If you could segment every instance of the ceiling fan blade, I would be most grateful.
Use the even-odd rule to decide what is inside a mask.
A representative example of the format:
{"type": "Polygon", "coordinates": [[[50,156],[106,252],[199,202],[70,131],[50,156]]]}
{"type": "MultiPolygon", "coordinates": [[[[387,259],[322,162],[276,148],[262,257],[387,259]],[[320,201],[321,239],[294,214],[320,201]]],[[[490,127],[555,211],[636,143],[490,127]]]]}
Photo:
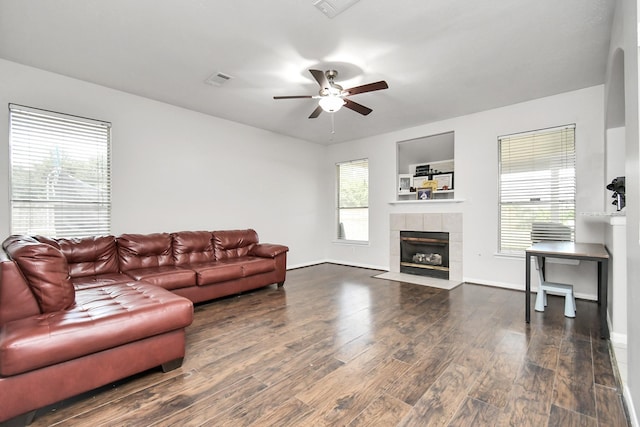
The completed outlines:
{"type": "Polygon", "coordinates": [[[323,110],[322,109],[319,105],[318,105],[314,111],[311,114],[308,118],[310,119],[317,118],[323,110]]]}
{"type": "Polygon", "coordinates": [[[345,102],[344,107],[348,108],[361,114],[366,116],[367,115],[373,111],[369,108],[344,97],[345,102]]]}
{"type": "Polygon", "coordinates": [[[277,99],[298,99],[307,98],[311,98],[314,96],[308,95],[302,95],[300,96],[275,96],[272,98],[277,99]]]}
{"type": "Polygon", "coordinates": [[[359,86],[344,90],[350,95],[380,90],[388,88],[388,84],[384,81],[380,81],[376,82],[359,86]]]}
{"type": "Polygon", "coordinates": [[[320,86],[322,88],[330,88],[330,84],[326,76],[324,71],[311,69],[309,71],[313,76],[320,86]]]}

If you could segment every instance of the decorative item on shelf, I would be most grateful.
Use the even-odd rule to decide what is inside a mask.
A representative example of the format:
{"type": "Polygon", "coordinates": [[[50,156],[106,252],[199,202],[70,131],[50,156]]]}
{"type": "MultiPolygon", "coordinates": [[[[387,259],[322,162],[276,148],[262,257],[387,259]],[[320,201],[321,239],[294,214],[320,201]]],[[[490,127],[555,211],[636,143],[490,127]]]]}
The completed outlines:
{"type": "Polygon", "coordinates": [[[407,194],[411,192],[412,184],[412,178],[411,174],[398,174],[398,179],[399,193],[407,194]]]}
{"type": "Polygon", "coordinates": [[[607,190],[613,191],[612,198],[614,199],[612,204],[616,206],[617,211],[621,211],[626,205],[626,197],[625,176],[619,177],[613,179],[611,183],[606,186],[607,190]]]}
{"type": "Polygon", "coordinates": [[[430,166],[431,165],[428,164],[424,165],[420,165],[416,166],[415,173],[414,177],[421,177],[428,176],[431,172],[430,166]]]}
{"type": "Polygon", "coordinates": [[[429,187],[425,188],[417,188],[416,191],[417,200],[429,200],[433,198],[433,189],[432,187],[429,187]]]}
{"type": "Polygon", "coordinates": [[[437,183],[436,186],[437,190],[454,190],[454,172],[448,172],[446,173],[438,173],[432,175],[432,179],[437,183]]]}
{"type": "Polygon", "coordinates": [[[413,186],[417,188],[424,188],[431,187],[434,192],[437,188],[437,184],[436,181],[429,179],[429,177],[414,177],[413,180],[413,186]]]}

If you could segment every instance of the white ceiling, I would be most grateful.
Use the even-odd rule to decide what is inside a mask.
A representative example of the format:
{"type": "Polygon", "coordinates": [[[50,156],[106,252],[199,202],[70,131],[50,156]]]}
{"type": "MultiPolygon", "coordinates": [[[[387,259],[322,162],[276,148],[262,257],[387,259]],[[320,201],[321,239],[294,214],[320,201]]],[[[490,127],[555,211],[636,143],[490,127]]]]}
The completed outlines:
{"type": "Polygon", "coordinates": [[[615,0],[361,0],[331,20],[313,6],[313,0],[55,0],[1,0],[0,5],[0,57],[226,119],[323,144],[345,141],[596,85],[603,83],[615,0]],[[316,119],[307,119],[318,101],[310,99],[273,100],[272,96],[317,94],[318,87],[307,69],[338,69],[338,80],[345,88],[386,79],[388,90],[354,95],[352,99],[374,110],[366,117],[344,108],[335,114],[335,131],[332,135],[331,114],[323,113],[316,119]],[[203,81],[218,71],[235,77],[220,87],[209,86],[203,81]]]}

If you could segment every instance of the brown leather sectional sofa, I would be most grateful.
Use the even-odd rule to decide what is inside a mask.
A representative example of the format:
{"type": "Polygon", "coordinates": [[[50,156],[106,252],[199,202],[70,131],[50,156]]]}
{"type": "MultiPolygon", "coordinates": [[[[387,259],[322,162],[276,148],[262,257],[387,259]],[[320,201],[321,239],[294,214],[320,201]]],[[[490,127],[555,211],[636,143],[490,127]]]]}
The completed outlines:
{"type": "Polygon", "coordinates": [[[185,354],[185,328],[193,321],[193,303],[212,299],[274,284],[283,285],[286,273],[286,245],[260,244],[255,230],[227,230],[223,231],[187,231],[174,233],[130,234],[72,239],[51,239],[42,237],[12,236],[3,242],[4,253],[0,253],[0,423],[29,423],[39,408],[160,365],[166,371],[179,367],[185,354]]]}

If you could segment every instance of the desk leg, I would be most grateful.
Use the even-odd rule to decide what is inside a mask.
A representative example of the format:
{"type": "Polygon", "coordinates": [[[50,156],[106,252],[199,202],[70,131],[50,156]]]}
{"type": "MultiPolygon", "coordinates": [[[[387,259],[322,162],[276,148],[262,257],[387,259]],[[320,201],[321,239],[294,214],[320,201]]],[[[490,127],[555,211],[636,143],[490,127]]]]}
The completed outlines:
{"type": "Polygon", "coordinates": [[[530,323],[530,319],[531,285],[530,281],[531,267],[531,255],[526,251],[525,262],[525,317],[526,323],[530,323]]]}
{"type": "Polygon", "coordinates": [[[608,307],[608,259],[598,261],[598,299],[600,319],[600,326],[601,338],[605,339],[609,339],[609,332],[607,322],[607,317],[606,315],[608,307]]]}

